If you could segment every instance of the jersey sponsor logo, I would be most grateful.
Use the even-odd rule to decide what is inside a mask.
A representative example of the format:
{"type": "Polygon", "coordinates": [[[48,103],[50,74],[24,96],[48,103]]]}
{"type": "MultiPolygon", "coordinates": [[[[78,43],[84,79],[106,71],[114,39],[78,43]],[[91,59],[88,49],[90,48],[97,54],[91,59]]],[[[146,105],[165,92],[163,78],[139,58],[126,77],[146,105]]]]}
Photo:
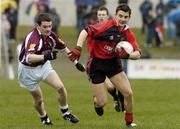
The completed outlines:
{"type": "Polygon", "coordinates": [[[115,48],[110,47],[112,46],[105,45],[104,48],[108,53],[113,53],[114,49],[115,48]]]}

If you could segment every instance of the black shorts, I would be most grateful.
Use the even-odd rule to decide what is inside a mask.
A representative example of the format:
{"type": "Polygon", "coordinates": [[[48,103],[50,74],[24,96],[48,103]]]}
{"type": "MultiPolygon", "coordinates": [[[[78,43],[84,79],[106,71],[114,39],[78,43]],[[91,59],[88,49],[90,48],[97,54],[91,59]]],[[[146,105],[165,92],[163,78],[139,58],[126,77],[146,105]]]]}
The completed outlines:
{"type": "Polygon", "coordinates": [[[87,64],[87,73],[89,77],[89,79],[92,83],[97,84],[104,82],[106,78],[106,76],[109,78],[123,71],[122,66],[121,60],[119,58],[105,59],[101,59],[93,57],[94,58],[89,58],[87,64]]]}

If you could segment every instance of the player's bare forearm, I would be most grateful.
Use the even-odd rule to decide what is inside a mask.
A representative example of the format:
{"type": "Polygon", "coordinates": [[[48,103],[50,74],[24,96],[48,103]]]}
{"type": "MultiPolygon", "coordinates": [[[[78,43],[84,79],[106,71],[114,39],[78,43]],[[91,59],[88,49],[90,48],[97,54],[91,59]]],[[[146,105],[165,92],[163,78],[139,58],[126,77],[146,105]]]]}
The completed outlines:
{"type": "Polygon", "coordinates": [[[81,47],[82,49],[84,42],[85,42],[88,35],[88,33],[84,30],[83,29],[80,33],[80,34],[77,41],[77,46],[81,47]]]}
{"type": "Polygon", "coordinates": [[[26,57],[28,62],[30,63],[34,63],[39,62],[44,60],[44,55],[30,54],[28,54],[27,57],[26,57]]]}

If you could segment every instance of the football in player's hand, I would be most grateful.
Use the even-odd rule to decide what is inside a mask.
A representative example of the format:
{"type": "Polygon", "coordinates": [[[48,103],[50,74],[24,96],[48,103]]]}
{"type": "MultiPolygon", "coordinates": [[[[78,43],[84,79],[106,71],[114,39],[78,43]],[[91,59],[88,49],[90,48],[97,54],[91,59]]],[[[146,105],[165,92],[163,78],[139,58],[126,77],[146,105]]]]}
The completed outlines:
{"type": "Polygon", "coordinates": [[[133,51],[133,47],[132,46],[129,42],[125,41],[123,41],[119,42],[116,46],[116,50],[119,52],[120,52],[124,49],[128,54],[131,54],[133,51]]]}
{"type": "Polygon", "coordinates": [[[131,44],[129,42],[125,41],[122,41],[117,44],[115,49],[116,49],[117,52],[118,50],[120,58],[128,58],[129,54],[131,54],[133,52],[133,48],[131,44]]]}

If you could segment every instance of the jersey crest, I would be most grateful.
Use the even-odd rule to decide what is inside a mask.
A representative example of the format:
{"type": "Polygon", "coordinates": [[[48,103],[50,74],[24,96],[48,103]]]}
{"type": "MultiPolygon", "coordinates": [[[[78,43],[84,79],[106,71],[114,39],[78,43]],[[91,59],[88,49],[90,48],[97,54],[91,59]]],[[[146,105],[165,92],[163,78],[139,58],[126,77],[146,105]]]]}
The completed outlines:
{"type": "Polygon", "coordinates": [[[34,43],[30,43],[29,50],[29,51],[32,50],[30,51],[35,50],[35,48],[36,44],[34,43]]]}

